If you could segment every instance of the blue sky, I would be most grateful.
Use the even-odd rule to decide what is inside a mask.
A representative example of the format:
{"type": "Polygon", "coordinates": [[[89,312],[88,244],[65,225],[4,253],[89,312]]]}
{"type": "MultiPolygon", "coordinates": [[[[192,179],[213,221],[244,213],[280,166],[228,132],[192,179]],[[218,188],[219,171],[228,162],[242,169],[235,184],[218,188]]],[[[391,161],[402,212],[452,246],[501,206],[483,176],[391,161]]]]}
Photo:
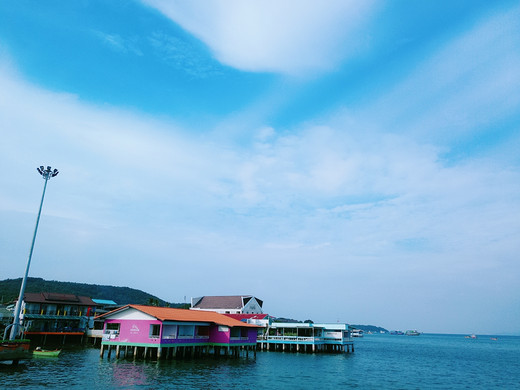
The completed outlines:
{"type": "Polygon", "coordinates": [[[414,2],[410,1],[194,1],[100,1],[71,2],[1,1],[0,8],[0,161],[4,167],[0,189],[0,279],[23,276],[43,183],[35,168],[46,164],[61,170],[48,187],[30,275],[49,279],[135,287],[177,303],[201,295],[254,294],[265,301],[265,311],[275,316],[378,325],[391,329],[416,328],[424,332],[485,333],[520,333],[520,325],[520,83],[520,7],[513,1],[414,2]]]}

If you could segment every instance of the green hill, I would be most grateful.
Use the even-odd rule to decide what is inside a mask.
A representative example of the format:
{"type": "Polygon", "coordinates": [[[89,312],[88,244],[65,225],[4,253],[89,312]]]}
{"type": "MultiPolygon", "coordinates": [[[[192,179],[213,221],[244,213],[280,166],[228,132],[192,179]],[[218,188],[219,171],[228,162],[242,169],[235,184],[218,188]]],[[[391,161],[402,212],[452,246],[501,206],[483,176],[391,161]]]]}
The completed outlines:
{"type": "Polygon", "coordinates": [[[363,332],[367,332],[378,333],[382,332],[385,333],[389,333],[389,331],[387,329],[380,327],[372,325],[349,325],[354,328],[363,330],[363,332]]]}
{"type": "MultiPolygon", "coordinates": [[[[45,280],[41,278],[33,278],[28,278],[25,291],[34,293],[43,292],[48,292],[72,294],[86,296],[95,299],[101,299],[112,300],[120,305],[129,304],[139,304],[176,307],[184,307],[187,305],[180,303],[170,303],[143,291],[127,287],[118,287],[114,286],[67,282],[45,280]]],[[[17,299],[21,285],[22,279],[8,279],[0,281],[0,303],[6,303],[11,302],[17,299]]]]}

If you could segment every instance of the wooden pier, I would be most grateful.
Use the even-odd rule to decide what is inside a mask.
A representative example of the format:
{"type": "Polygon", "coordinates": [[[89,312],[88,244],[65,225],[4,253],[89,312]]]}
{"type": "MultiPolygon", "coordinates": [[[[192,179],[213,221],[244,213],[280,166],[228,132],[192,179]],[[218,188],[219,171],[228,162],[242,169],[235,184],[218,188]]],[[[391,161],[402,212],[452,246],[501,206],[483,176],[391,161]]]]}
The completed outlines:
{"type": "Polygon", "coordinates": [[[256,346],[220,346],[216,345],[184,346],[174,346],[162,347],[122,345],[112,345],[102,344],[100,350],[100,357],[104,359],[105,353],[109,360],[113,354],[116,359],[122,358],[131,359],[142,359],[163,360],[190,358],[211,356],[218,357],[228,357],[235,358],[244,357],[249,358],[250,354],[256,358],[256,346]]]}
{"type": "Polygon", "coordinates": [[[309,341],[301,342],[285,341],[283,340],[274,342],[269,340],[260,340],[257,345],[258,350],[263,351],[293,352],[306,353],[350,353],[354,352],[354,342],[345,342],[341,344],[329,344],[321,343],[318,341],[309,341]]]}

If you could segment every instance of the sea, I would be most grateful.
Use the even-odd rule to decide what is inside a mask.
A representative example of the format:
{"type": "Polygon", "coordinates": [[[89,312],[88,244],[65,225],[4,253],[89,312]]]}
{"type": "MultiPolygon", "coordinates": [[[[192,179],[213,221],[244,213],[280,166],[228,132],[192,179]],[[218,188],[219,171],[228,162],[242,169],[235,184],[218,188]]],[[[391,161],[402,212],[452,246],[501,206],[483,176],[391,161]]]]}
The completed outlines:
{"type": "Polygon", "coordinates": [[[258,351],[255,359],[252,354],[238,358],[211,357],[175,360],[131,360],[111,358],[99,358],[99,348],[87,347],[65,347],[58,358],[35,357],[16,366],[2,364],[0,368],[0,389],[32,389],[352,389],[520,389],[520,337],[510,336],[479,336],[475,339],[469,339],[461,335],[423,334],[419,336],[410,336],[377,334],[355,339],[355,353],[321,354],[258,351]]]}

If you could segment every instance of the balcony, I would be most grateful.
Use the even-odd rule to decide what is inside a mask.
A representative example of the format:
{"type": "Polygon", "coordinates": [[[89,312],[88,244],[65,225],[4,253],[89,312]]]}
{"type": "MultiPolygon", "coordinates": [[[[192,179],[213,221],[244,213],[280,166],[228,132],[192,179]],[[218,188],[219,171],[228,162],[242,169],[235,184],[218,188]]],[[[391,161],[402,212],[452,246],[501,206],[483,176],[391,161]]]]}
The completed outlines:
{"type": "Polygon", "coordinates": [[[86,333],[87,336],[90,337],[98,338],[102,338],[103,334],[103,330],[89,329],[88,329],[86,333]]]}

